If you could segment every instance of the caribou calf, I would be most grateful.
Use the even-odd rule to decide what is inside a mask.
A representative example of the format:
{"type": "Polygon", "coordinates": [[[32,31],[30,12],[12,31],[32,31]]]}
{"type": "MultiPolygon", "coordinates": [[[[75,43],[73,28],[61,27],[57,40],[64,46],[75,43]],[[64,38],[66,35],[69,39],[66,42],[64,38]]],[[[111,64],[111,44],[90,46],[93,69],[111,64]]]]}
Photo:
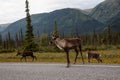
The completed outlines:
{"type": "Polygon", "coordinates": [[[78,55],[78,49],[76,48],[79,48],[82,59],[83,65],[84,63],[84,61],[82,53],[81,43],[81,39],[79,38],[62,38],[62,39],[58,37],[60,36],[58,36],[53,33],[51,35],[51,39],[49,43],[51,44],[54,43],[59,49],[63,49],[66,53],[67,62],[67,66],[68,68],[70,63],[69,56],[69,50],[74,49],[76,53],[75,61],[74,63],[75,65],[78,55]]]}
{"type": "Polygon", "coordinates": [[[102,62],[102,59],[100,58],[100,54],[91,52],[92,51],[89,51],[87,52],[88,56],[88,61],[90,64],[90,59],[93,58],[97,60],[99,62],[97,63],[102,62]]]}
{"type": "Polygon", "coordinates": [[[37,60],[36,56],[34,56],[32,51],[25,51],[23,52],[17,52],[17,55],[16,56],[20,55],[21,56],[22,56],[20,60],[21,60],[21,62],[24,57],[26,62],[27,61],[26,58],[28,56],[32,57],[34,59],[32,60],[33,62],[35,58],[37,60]]]}

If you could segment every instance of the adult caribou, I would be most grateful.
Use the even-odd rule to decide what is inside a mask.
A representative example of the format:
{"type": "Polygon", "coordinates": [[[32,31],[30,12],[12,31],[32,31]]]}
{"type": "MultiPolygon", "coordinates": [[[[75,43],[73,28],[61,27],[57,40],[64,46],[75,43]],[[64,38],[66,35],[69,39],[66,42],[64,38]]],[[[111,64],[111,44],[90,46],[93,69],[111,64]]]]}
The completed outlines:
{"type": "Polygon", "coordinates": [[[74,63],[75,65],[78,55],[79,52],[77,48],[79,48],[82,59],[83,65],[84,63],[84,61],[82,53],[81,43],[81,39],[79,38],[62,38],[62,39],[58,37],[60,36],[55,35],[57,34],[51,33],[51,37],[50,44],[54,43],[59,49],[63,49],[66,53],[67,62],[67,66],[68,68],[70,64],[69,55],[69,50],[74,49],[76,53],[76,55],[74,63]]]}

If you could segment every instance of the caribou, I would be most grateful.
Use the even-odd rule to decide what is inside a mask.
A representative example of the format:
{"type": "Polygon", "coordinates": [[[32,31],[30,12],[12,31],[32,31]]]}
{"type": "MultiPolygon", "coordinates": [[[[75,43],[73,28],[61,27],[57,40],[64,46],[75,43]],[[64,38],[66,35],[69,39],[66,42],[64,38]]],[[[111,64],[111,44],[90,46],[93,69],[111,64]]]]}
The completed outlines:
{"type": "Polygon", "coordinates": [[[55,34],[53,32],[51,35],[51,39],[49,43],[52,44],[54,43],[59,49],[63,49],[66,53],[67,65],[68,68],[70,65],[69,52],[69,50],[74,49],[74,50],[76,53],[76,55],[74,63],[75,64],[79,53],[78,48],[79,48],[82,59],[82,63],[84,64],[84,61],[82,53],[82,49],[81,46],[82,48],[81,43],[81,39],[79,38],[61,38],[63,39],[59,38],[60,37],[55,34]]]}
{"type": "Polygon", "coordinates": [[[33,62],[35,58],[37,60],[36,56],[34,56],[32,51],[26,51],[20,52],[18,51],[16,55],[17,57],[19,55],[23,57],[20,58],[21,62],[24,57],[26,62],[27,61],[26,57],[28,56],[32,57],[32,60],[33,62]]]}
{"type": "Polygon", "coordinates": [[[90,59],[92,59],[92,58],[97,60],[99,64],[100,61],[102,64],[102,59],[100,58],[100,54],[98,53],[94,53],[90,51],[92,50],[88,50],[87,52],[88,60],[89,64],[90,63],[90,59]]]}

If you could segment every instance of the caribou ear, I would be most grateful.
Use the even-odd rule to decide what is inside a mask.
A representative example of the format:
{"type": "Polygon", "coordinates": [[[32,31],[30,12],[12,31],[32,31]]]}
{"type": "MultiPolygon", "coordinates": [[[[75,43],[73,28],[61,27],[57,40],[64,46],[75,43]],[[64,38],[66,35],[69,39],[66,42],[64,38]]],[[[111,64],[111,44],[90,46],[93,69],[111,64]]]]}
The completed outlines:
{"type": "Polygon", "coordinates": [[[54,33],[52,32],[49,34],[52,35],[54,33]]]}
{"type": "Polygon", "coordinates": [[[51,32],[50,35],[53,36],[56,34],[53,32],[51,32]]]}

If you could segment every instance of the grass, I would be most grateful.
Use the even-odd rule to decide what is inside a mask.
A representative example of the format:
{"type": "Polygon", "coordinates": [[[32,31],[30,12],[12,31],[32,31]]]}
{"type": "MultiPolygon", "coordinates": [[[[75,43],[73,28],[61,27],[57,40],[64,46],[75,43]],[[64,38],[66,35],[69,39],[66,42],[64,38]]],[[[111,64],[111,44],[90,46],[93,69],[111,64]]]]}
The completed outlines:
{"type": "MultiPolygon", "coordinates": [[[[51,52],[47,53],[40,53],[36,52],[34,55],[37,57],[37,61],[33,61],[36,62],[51,62],[62,63],[66,63],[66,54],[61,52],[62,53],[52,53],[54,52],[50,53],[51,52]]],[[[104,64],[120,64],[120,50],[119,49],[115,50],[104,50],[94,51],[97,52],[101,54],[101,58],[102,58],[104,64]]],[[[0,62],[21,62],[20,59],[21,56],[16,56],[16,55],[15,51],[14,53],[1,53],[0,56],[0,62]]],[[[71,51],[70,54],[70,60],[72,64],[74,62],[75,54],[75,53],[71,51]]],[[[84,52],[83,52],[84,60],[85,58],[85,63],[89,63],[87,61],[86,53],[84,52]]],[[[78,58],[77,63],[81,63],[81,57],[79,54],[78,58]]],[[[32,59],[29,57],[27,57],[27,61],[30,62],[32,62],[32,59]]],[[[94,58],[93,60],[92,58],[91,63],[97,63],[97,62],[94,58]]],[[[24,58],[23,61],[24,63],[24,58]]]]}

